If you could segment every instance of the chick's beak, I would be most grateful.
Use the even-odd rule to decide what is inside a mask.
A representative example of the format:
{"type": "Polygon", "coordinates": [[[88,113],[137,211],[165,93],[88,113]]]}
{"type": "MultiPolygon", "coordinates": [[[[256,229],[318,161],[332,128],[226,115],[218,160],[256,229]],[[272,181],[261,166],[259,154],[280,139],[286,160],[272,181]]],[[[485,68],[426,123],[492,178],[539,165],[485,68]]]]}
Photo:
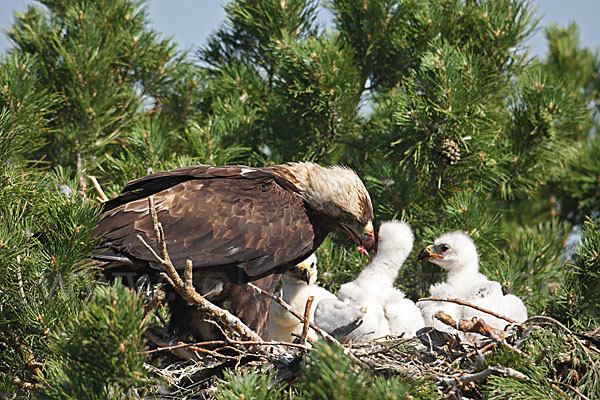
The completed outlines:
{"type": "Polygon", "coordinates": [[[311,275],[310,271],[310,267],[309,266],[305,264],[302,264],[298,267],[300,267],[300,277],[302,281],[306,282],[307,286],[310,282],[311,275]]]}
{"type": "Polygon", "coordinates": [[[430,245],[425,248],[419,252],[418,256],[418,260],[423,261],[421,260],[426,260],[430,258],[444,258],[444,256],[442,255],[436,254],[432,252],[432,246],[430,245]]]}

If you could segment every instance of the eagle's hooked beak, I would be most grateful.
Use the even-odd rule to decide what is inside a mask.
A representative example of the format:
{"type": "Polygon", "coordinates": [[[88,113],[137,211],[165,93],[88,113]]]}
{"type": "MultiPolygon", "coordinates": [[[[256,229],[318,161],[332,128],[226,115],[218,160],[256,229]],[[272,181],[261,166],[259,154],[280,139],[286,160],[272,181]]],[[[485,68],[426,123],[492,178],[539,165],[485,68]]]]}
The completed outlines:
{"type": "Polygon", "coordinates": [[[354,239],[357,244],[357,248],[360,253],[367,254],[374,246],[375,240],[375,236],[373,226],[370,220],[363,228],[362,234],[356,236],[354,239]]]}
{"type": "Polygon", "coordinates": [[[369,251],[374,247],[375,241],[375,236],[373,226],[371,221],[369,221],[367,225],[365,227],[363,233],[360,238],[359,240],[363,247],[368,251],[369,251]]]}
{"type": "Polygon", "coordinates": [[[375,240],[375,236],[373,226],[370,220],[365,226],[361,226],[358,230],[353,229],[351,226],[343,224],[342,227],[348,234],[353,241],[357,244],[357,248],[359,252],[366,254],[374,247],[375,240]]]}
{"type": "Polygon", "coordinates": [[[444,256],[439,254],[436,254],[432,252],[432,246],[430,245],[425,248],[419,252],[418,256],[418,260],[426,260],[430,258],[444,258],[444,256]]]}

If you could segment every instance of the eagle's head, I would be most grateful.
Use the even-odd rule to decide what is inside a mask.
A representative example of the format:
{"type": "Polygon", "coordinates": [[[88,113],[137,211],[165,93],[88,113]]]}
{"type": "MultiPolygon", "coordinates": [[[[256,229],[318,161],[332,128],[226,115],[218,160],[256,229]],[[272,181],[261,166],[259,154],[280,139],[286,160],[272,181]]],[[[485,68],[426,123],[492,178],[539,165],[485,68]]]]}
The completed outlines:
{"type": "Polygon", "coordinates": [[[322,167],[313,163],[304,162],[300,163],[291,163],[284,165],[293,176],[293,183],[298,189],[303,199],[310,207],[326,216],[336,223],[336,228],[346,231],[359,246],[369,250],[373,247],[375,240],[373,225],[373,209],[370,197],[363,182],[353,170],[343,166],[322,167]]]}
{"type": "Polygon", "coordinates": [[[433,245],[429,245],[420,252],[418,256],[418,260],[426,260],[436,264],[448,271],[457,271],[473,267],[478,268],[478,256],[476,248],[471,238],[464,231],[454,231],[442,235],[435,240],[433,245]]]}

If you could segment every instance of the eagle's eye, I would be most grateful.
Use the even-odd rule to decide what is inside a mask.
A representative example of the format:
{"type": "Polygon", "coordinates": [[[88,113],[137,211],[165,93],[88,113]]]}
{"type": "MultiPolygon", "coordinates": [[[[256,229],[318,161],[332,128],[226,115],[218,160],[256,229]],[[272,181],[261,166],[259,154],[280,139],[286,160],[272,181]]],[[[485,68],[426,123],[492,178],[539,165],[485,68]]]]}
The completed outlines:
{"type": "Polygon", "coordinates": [[[440,250],[443,252],[446,252],[449,248],[450,247],[444,244],[440,246],[440,250]]]}

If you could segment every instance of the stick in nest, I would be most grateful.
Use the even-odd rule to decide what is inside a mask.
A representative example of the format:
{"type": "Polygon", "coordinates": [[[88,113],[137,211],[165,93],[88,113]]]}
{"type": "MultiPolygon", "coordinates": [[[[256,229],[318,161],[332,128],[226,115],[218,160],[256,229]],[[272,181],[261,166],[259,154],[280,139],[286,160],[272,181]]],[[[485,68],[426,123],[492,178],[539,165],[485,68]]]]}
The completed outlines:
{"type": "Polygon", "coordinates": [[[486,337],[507,347],[516,353],[522,353],[519,349],[507,343],[505,339],[511,335],[508,332],[489,326],[482,318],[473,317],[471,321],[463,320],[456,321],[450,316],[439,310],[434,317],[447,325],[464,332],[471,333],[476,333],[486,337]]]}
{"type": "Polygon", "coordinates": [[[490,310],[485,309],[471,303],[462,300],[457,298],[420,298],[419,301],[430,301],[449,302],[457,304],[475,309],[481,312],[486,313],[495,317],[506,321],[512,324],[518,324],[518,322],[510,318],[494,312],[490,310]]]}
{"type": "Polygon", "coordinates": [[[471,321],[463,320],[456,321],[449,315],[439,310],[434,317],[447,325],[464,332],[472,333],[476,333],[498,342],[510,336],[507,332],[490,326],[482,319],[474,317],[471,321]]]}
{"type": "MultiPolygon", "coordinates": [[[[339,341],[322,329],[312,322],[292,309],[291,306],[284,301],[279,297],[276,296],[271,293],[266,291],[251,283],[248,283],[248,285],[259,293],[270,298],[275,301],[285,309],[292,315],[302,322],[308,321],[308,325],[314,330],[321,336],[325,338],[331,343],[341,346],[339,341]]],[[[371,368],[368,364],[361,360],[352,353],[350,348],[342,346],[345,352],[352,360],[360,365],[364,368],[370,370],[371,368]]]]}
{"type": "Polygon", "coordinates": [[[263,340],[256,333],[243,323],[240,319],[229,312],[213,304],[207,300],[195,290],[192,280],[192,274],[193,266],[191,260],[187,260],[186,267],[184,271],[184,280],[182,280],[172,263],[167,251],[165,238],[163,229],[158,219],[153,200],[153,196],[148,196],[148,202],[149,212],[151,219],[157,245],[160,255],[156,253],[152,247],[139,235],[136,236],[146,248],[167,271],[166,275],[162,274],[165,278],[182,298],[200,310],[208,314],[241,337],[242,339],[261,342],[263,340]]]}
{"type": "Polygon", "coordinates": [[[250,287],[259,293],[270,298],[275,301],[300,321],[303,323],[307,322],[309,326],[317,332],[320,336],[324,337],[331,342],[335,344],[340,345],[339,341],[330,335],[325,331],[312,322],[308,321],[308,318],[306,318],[291,308],[291,306],[279,297],[276,296],[271,293],[266,291],[251,283],[247,283],[250,287]]]}
{"type": "Polygon", "coordinates": [[[304,313],[304,317],[302,334],[301,335],[300,344],[305,345],[308,333],[309,327],[310,309],[311,311],[312,304],[314,300],[314,296],[309,296],[306,302],[304,313]]]}
{"type": "Polygon", "coordinates": [[[529,377],[518,371],[508,367],[504,367],[496,365],[492,365],[477,373],[466,374],[455,377],[443,378],[440,379],[440,383],[446,386],[450,386],[461,383],[463,384],[471,382],[480,381],[485,379],[492,374],[501,375],[505,377],[520,380],[529,380],[529,377]]]}
{"type": "Polygon", "coordinates": [[[94,176],[88,176],[88,178],[92,181],[93,185],[97,192],[101,203],[107,202],[109,200],[97,180],[94,176]]]}

